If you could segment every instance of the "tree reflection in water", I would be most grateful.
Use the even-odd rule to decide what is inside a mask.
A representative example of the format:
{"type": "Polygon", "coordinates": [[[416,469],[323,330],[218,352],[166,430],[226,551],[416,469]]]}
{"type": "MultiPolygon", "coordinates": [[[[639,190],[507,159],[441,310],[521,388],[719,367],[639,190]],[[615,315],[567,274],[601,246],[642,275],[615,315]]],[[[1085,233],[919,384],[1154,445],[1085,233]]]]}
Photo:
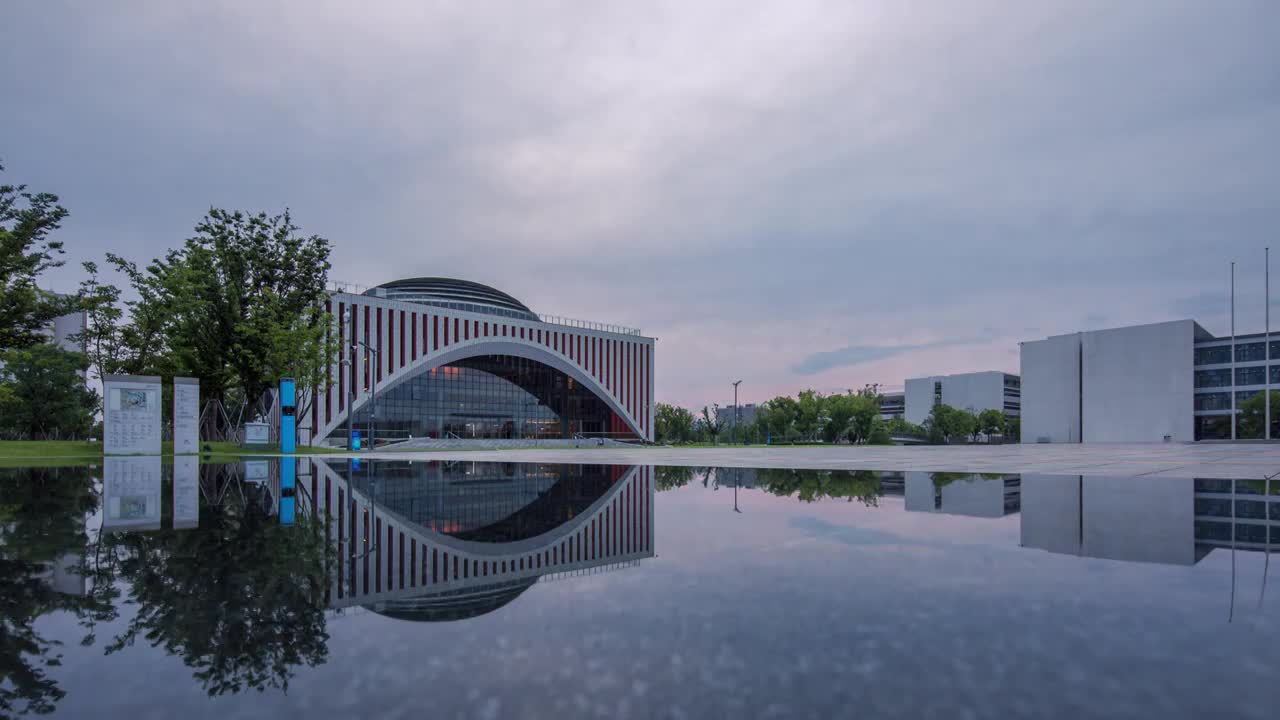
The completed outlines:
{"type": "MultiPolygon", "coordinates": [[[[294,526],[281,525],[279,519],[263,511],[259,485],[244,484],[241,492],[220,492],[221,503],[201,506],[199,528],[105,535],[102,540],[119,559],[120,577],[126,581],[138,610],[125,631],[105,647],[109,655],[142,639],[184,660],[209,696],[271,688],[286,690],[295,666],[316,666],[327,660],[326,599],[330,561],[321,521],[304,514],[294,526]]],[[[204,466],[206,476],[225,471],[217,466],[204,466]]]]}
{"type": "Polygon", "coordinates": [[[812,502],[826,498],[843,498],[850,502],[856,500],[866,506],[878,506],[879,497],[883,494],[879,473],[872,471],[779,469],[762,469],[757,471],[759,484],[767,491],[777,496],[794,496],[802,502],[812,502]]]}
{"type": "MultiPolygon", "coordinates": [[[[0,468],[0,716],[51,712],[65,693],[47,673],[60,662],[58,642],[41,636],[33,627],[41,615],[60,610],[73,612],[87,630],[81,644],[95,645],[94,626],[117,619],[122,590],[137,610],[124,631],[104,646],[108,655],[142,640],[184,660],[209,696],[275,687],[285,691],[296,667],[321,665],[327,659],[326,596],[332,563],[322,521],[302,513],[294,526],[283,526],[263,500],[261,486],[242,481],[233,466],[202,466],[200,520],[198,528],[139,532],[107,532],[91,538],[85,520],[100,507],[101,491],[94,481],[98,468],[0,468]],[[57,587],[56,570],[61,569],[64,586],[69,574],[78,588],[57,587]],[[203,492],[209,484],[217,486],[217,492],[203,492]]],[[[172,526],[171,480],[163,481],[163,526],[172,526]]]]}
{"type": "MultiPolygon", "coordinates": [[[[108,584],[103,592],[80,594],[58,591],[54,575],[72,576],[77,569],[66,566],[81,563],[89,540],[84,519],[98,507],[98,497],[93,488],[94,467],[73,468],[0,468],[0,717],[30,712],[49,713],[65,693],[47,673],[47,669],[60,664],[59,642],[40,635],[33,626],[40,616],[55,611],[72,612],[85,626],[114,617],[114,593],[108,584]]],[[[92,644],[92,633],[83,641],[92,644]]]]}

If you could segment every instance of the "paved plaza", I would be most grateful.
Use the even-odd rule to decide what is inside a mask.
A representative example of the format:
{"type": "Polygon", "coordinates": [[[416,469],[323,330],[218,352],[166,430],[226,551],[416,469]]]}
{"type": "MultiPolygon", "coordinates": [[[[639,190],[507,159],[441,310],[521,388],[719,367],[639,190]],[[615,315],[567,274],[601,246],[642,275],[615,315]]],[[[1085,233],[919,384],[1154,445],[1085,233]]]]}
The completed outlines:
{"type": "Polygon", "coordinates": [[[1140,444],[1044,444],[975,446],[839,446],[685,448],[665,447],[419,451],[383,451],[361,455],[392,459],[530,462],[835,469],[900,470],[1041,474],[1231,478],[1260,478],[1280,472],[1280,443],[1258,443],[1140,444]]]}

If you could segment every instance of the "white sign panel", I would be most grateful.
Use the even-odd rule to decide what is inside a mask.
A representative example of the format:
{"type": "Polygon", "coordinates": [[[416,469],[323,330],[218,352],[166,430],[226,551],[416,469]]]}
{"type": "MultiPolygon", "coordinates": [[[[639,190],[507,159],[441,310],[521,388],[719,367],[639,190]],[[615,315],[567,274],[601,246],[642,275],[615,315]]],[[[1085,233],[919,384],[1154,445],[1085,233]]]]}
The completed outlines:
{"type": "Polygon", "coordinates": [[[173,529],[196,528],[199,522],[199,465],[197,456],[175,456],[173,468],[173,529]]]}
{"type": "Polygon", "coordinates": [[[244,425],[244,445],[268,445],[270,442],[270,426],[266,423],[255,423],[251,422],[244,425]]]}
{"type": "Polygon", "coordinates": [[[104,380],[104,455],[140,454],[159,455],[161,451],[161,378],[150,376],[105,375],[104,380]]]}
{"type": "Polygon", "coordinates": [[[176,455],[197,453],[199,449],[199,380],[194,378],[175,377],[173,381],[173,429],[174,451],[176,455]]]}
{"type": "Polygon", "coordinates": [[[268,461],[247,461],[244,463],[245,475],[245,480],[248,482],[265,483],[270,480],[269,465],[268,461]]]}
{"type": "Polygon", "coordinates": [[[104,515],[103,528],[109,531],[122,530],[150,530],[159,529],[161,524],[161,457],[157,455],[146,457],[104,457],[104,515]]]}

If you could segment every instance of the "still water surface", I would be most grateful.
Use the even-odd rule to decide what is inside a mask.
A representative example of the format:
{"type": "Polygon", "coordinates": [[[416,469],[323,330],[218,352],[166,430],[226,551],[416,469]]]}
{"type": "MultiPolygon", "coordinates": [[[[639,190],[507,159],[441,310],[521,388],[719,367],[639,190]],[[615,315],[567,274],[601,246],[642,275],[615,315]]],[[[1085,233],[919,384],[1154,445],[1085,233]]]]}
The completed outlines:
{"type": "Polygon", "coordinates": [[[0,468],[0,717],[50,711],[57,717],[131,718],[404,717],[1275,717],[1280,704],[1280,590],[1267,587],[1271,544],[1280,545],[1280,482],[1081,477],[477,463],[266,461],[213,465],[129,458],[92,468],[0,468]]]}

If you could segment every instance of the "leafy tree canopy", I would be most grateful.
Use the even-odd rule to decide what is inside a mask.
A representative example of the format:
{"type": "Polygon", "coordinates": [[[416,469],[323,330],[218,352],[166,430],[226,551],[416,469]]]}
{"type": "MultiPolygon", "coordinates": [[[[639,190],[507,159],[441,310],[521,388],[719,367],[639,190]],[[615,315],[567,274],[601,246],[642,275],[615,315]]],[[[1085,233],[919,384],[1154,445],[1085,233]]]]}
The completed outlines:
{"type": "Polygon", "coordinates": [[[43,342],[21,349],[11,350],[0,356],[3,367],[0,372],[0,429],[8,435],[30,439],[63,439],[87,437],[91,432],[99,398],[95,392],[87,388],[81,374],[88,368],[88,359],[84,354],[66,351],[49,342],[43,342]]]}
{"type": "Polygon", "coordinates": [[[46,271],[62,265],[63,243],[49,238],[69,213],[58,202],[58,197],[50,193],[28,192],[25,185],[0,184],[0,348],[11,349],[28,347],[43,340],[45,327],[51,320],[71,310],[71,303],[37,287],[38,278],[46,271]]]}

